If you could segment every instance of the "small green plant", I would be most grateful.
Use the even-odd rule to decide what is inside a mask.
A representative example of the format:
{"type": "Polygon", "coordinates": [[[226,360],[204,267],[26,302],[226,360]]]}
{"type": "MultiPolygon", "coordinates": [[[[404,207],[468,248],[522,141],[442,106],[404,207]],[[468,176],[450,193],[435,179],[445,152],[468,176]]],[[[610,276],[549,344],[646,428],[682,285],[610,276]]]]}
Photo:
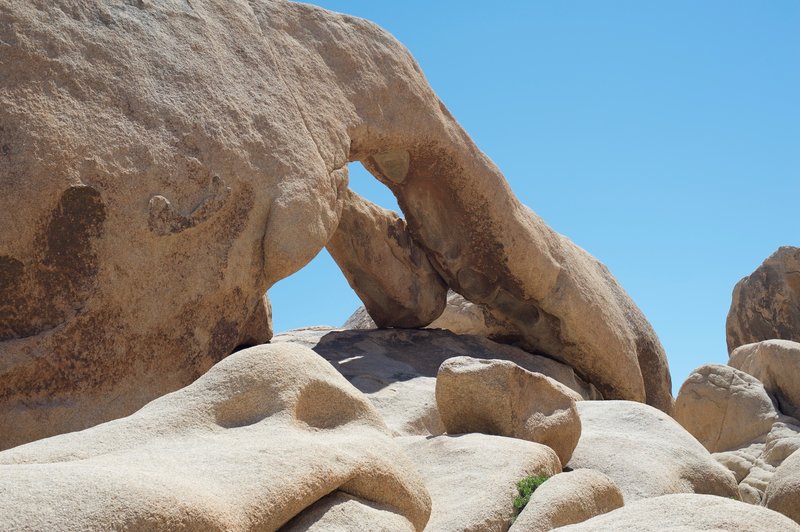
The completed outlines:
{"type": "Polygon", "coordinates": [[[514,499],[513,504],[517,514],[517,516],[528,503],[533,492],[546,481],[550,477],[543,475],[539,475],[537,476],[529,476],[517,482],[517,488],[519,492],[519,496],[514,499]]]}

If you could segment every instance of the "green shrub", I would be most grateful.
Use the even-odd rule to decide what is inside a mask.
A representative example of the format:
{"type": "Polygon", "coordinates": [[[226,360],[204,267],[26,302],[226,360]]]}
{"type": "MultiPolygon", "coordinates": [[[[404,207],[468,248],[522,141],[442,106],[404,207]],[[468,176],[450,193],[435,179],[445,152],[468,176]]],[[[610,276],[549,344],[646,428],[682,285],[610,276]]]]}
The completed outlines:
{"type": "Polygon", "coordinates": [[[520,494],[514,500],[513,504],[517,514],[519,514],[529,501],[531,496],[535,490],[549,478],[548,476],[540,475],[536,476],[529,476],[517,482],[517,488],[520,494]]]}

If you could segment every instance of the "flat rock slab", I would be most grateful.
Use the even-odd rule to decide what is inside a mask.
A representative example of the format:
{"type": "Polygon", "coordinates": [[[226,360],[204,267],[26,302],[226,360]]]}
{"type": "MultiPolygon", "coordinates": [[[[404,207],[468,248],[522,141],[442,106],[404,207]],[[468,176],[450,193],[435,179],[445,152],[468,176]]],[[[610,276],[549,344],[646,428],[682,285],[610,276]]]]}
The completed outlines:
{"type": "Polygon", "coordinates": [[[596,517],[579,524],[563,527],[556,530],[575,532],[581,531],[592,532],[604,531],[613,532],[624,530],[643,532],[661,532],[665,530],[686,532],[697,531],[776,532],[798,532],[800,528],[796,523],[777,512],[726,498],[699,494],[674,494],[636,501],[617,510],[596,517]]]}
{"type": "Polygon", "coordinates": [[[703,493],[738,498],[738,488],[734,474],[717,462],[703,446],[672,418],[650,406],[628,401],[582,401],[577,403],[582,425],[581,437],[568,465],[572,469],[595,469],[607,475],[619,486],[627,503],[641,499],[674,493],[703,493]]]}
{"type": "Polygon", "coordinates": [[[599,394],[594,387],[581,380],[568,366],[545,357],[533,355],[514,347],[496,343],[478,336],[456,335],[447,331],[390,329],[368,330],[337,330],[325,327],[292,330],[273,337],[272,343],[292,342],[310,347],[328,361],[357,388],[366,394],[377,408],[395,434],[402,435],[440,434],[445,431],[436,408],[435,381],[440,365],[447,359],[459,356],[468,356],[478,359],[499,359],[511,361],[529,371],[543,374],[561,383],[584,398],[598,398],[599,394]]]}
{"type": "Polygon", "coordinates": [[[491,532],[508,530],[514,511],[513,502],[517,494],[516,483],[525,477],[541,475],[552,476],[561,471],[561,465],[555,453],[548,447],[523,440],[480,434],[467,434],[455,436],[444,435],[433,437],[405,437],[397,439],[403,449],[416,465],[424,479],[433,501],[433,509],[426,530],[433,532],[448,532],[456,530],[466,530],[491,532]]]}

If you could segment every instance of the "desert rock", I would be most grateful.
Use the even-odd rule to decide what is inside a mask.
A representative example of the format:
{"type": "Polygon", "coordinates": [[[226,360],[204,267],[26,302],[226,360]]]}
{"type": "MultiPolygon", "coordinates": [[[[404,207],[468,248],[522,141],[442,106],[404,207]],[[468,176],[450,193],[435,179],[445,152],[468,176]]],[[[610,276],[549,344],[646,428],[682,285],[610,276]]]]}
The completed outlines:
{"type": "Polygon", "coordinates": [[[703,446],[673,419],[657,409],[639,403],[626,401],[582,401],[577,403],[582,425],[581,435],[568,466],[574,469],[584,468],[597,470],[609,476],[620,488],[627,503],[641,499],[674,493],[701,493],[738,498],[738,488],[734,474],[717,462],[703,446]]]}
{"type": "Polygon", "coordinates": [[[800,449],[793,452],[776,470],[766,490],[763,503],[766,507],[784,514],[800,524],[800,449]]]}
{"type": "Polygon", "coordinates": [[[351,532],[357,530],[368,530],[372,532],[414,532],[414,527],[407,519],[400,515],[378,505],[339,491],[335,492],[321,499],[305,510],[280,529],[283,532],[351,532]]]}
{"type": "Polygon", "coordinates": [[[760,381],[775,400],[782,413],[796,418],[800,417],[800,343],[786,340],[766,340],[761,342],[740,346],[732,352],[728,364],[751,375],[760,381]]]}
{"type": "Polygon", "coordinates": [[[730,353],[739,346],[774,339],[781,339],[800,342],[800,248],[787,246],[780,248],[771,255],[752,273],[738,282],[734,289],[732,300],[726,323],[728,349],[730,353]]]}
{"type": "Polygon", "coordinates": [[[77,0],[67,7],[45,0],[0,5],[0,29],[4,49],[0,72],[0,186],[0,418],[0,449],[130,414],[154,398],[187,385],[234,350],[259,299],[275,283],[308,263],[334,235],[344,203],[348,162],[358,160],[395,193],[406,217],[408,231],[448,286],[510,322],[528,351],[546,353],[572,366],[607,397],[644,401],[668,412],[671,408],[670,378],[663,350],[649,323],[602,264],[549,227],[514,196],[500,171],[477,147],[436,96],[409,51],[385,31],[367,21],[299,3],[282,1],[109,2],[77,0]]]}
{"type": "Polygon", "coordinates": [[[582,399],[577,394],[545,375],[528,371],[510,361],[498,360],[483,360],[462,356],[446,360],[439,369],[436,381],[436,398],[438,409],[446,431],[450,434],[459,434],[475,432],[518,438],[546,445],[554,450],[563,464],[568,462],[580,436],[581,425],[575,401],[582,399]]]}
{"type": "Polygon", "coordinates": [[[433,267],[424,251],[414,241],[408,230],[405,221],[395,213],[378,207],[352,191],[348,190],[343,193],[344,198],[341,216],[336,231],[327,244],[328,250],[365,306],[374,322],[381,327],[419,327],[427,325],[441,314],[445,307],[447,290],[445,283],[433,267]]]}
{"type": "Polygon", "coordinates": [[[276,529],[335,489],[394,512],[422,531],[428,519],[431,502],[421,476],[393,439],[371,403],[320,357],[300,345],[283,344],[250,348],[226,358],[190,386],[153,401],[133,415],[81,431],[41,440],[0,453],[0,522],[10,529],[60,530],[99,530],[122,529],[149,530],[231,530],[276,529]]]}
{"type": "Polygon", "coordinates": [[[769,432],[772,426],[779,418],[779,414],[761,382],[749,374],[731,367],[717,364],[708,364],[695,369],[681,387],[675,403],[674,418],[690,433],[711,452],[727,451],[746,445],[769,432]]]}
{"type": "Polygon", "coordinates": [[[557,474],[546,481],[534,491],[528,503],[519,515],[510,529],[511,532],[544,532],[566,525],[579,523],[598,515],[612,511],[624,505],[623,495],[614,482],[604,474],[593,470],[579,469],[575,471],[557,474]]]}
{"type": "Polygon", "coordinates": [[[772,532],[776,531],[795,532],[800,531],[800,526],[779,513],[757,506],[747,504],[726,498],[697,494],[672,494],[641,500],[627,504],[623,508],[595,517],[580,524],[559,528],[562,532],[599,531],[617,532],[621,530],[627,530],[643,532],[660,532],[664,530],[762,532],[772,532]]]}
{"type": "Polygon", "coordinates": [[[508,530],[514,512],[513,501],[517,495],[516,482],[528,476],[553,476],[561,471],[561,465],[555,453],[546,446],[522,440],[474,433],[454,436],[444,435],[428,438],[420,436],[397,438],[402,447],[417,466],[425,481],[433,502],[432,512],[426,530],[433,531],[473,530],[490,532],[508,530]]]}

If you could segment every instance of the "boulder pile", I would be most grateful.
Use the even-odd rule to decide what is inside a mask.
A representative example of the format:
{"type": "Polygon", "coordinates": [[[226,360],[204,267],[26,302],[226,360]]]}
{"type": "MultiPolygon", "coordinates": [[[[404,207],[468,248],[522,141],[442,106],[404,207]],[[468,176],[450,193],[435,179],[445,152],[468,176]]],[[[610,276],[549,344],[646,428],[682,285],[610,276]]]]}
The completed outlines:
{"type": "Polygon", "coordinates": [[[514,196],[505,179],[438,99],[408,50],[384,30],[364,20],[285,0],[99,1],[30,0],[0,3],[0,432],[0,528],[12,530],[449,530],[650,529],[665,526],[743,530],[800,530],[800,337],[798,249],[782,248],[736,288],[728,321],[729,365],[702,366],[691,375],[674,402],[666,355],[650,324],[603,264],[554,230],[514,196]],[[309,262],[325,246],[364,305],[342,328],[312,327],[273,335],[268,289],[309,262]],[[380,208],[348,189],[347,164],[358,160],[396,195],[404,216],[380,208]]]}

